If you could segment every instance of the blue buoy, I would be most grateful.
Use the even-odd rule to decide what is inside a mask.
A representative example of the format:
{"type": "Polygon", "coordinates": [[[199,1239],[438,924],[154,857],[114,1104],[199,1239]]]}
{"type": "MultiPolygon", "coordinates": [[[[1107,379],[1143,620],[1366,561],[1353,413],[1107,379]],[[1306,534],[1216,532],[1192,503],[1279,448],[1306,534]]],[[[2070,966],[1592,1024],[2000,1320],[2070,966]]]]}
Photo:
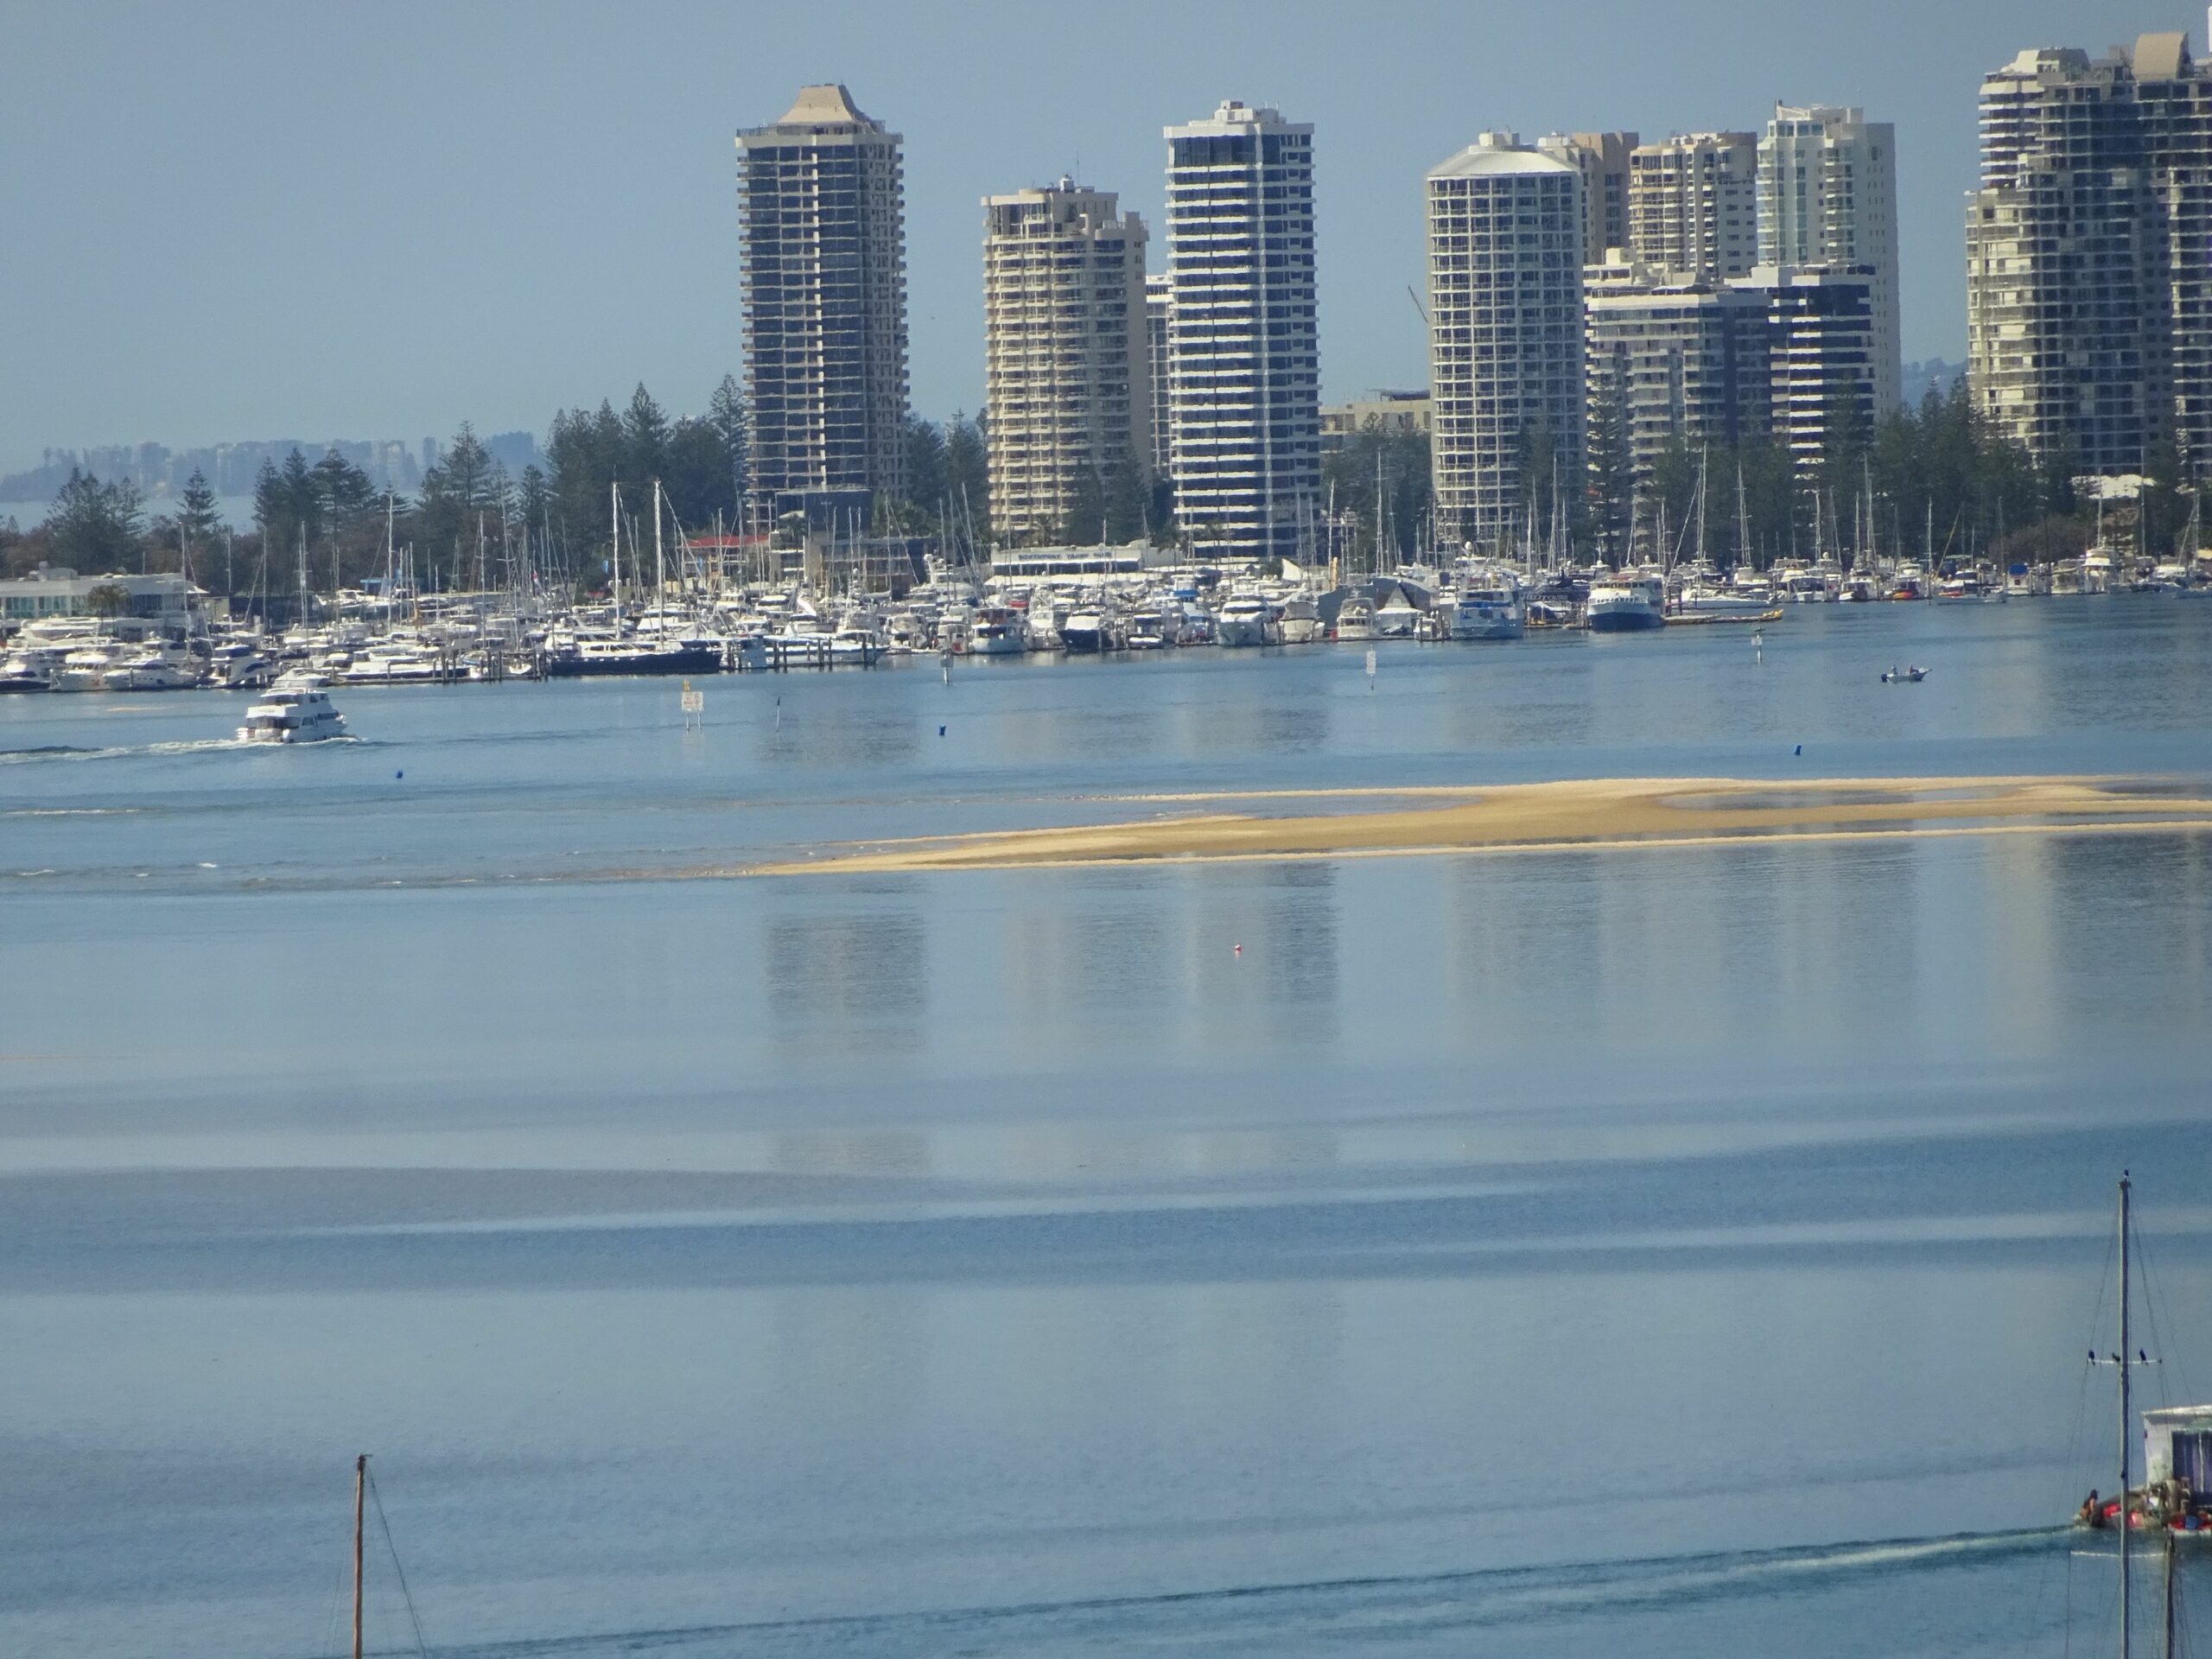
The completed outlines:
{"type": "Polygon", "coordinates": [[[1798,756],[1802,756],[1802,743],[1796,746],[1794,753],[1798,756]]]}
{"type": "Polygon", "coordinates": [[[396,779],[404,779],[404,770],[399,770],[395,772],[395,776],[396,779]]]}
{"type": "Polygon", "coordinates": [[[946,735],[947,728],[944,725],[940,725],[938,728],[938,734],[941,738],[946,735]]]}

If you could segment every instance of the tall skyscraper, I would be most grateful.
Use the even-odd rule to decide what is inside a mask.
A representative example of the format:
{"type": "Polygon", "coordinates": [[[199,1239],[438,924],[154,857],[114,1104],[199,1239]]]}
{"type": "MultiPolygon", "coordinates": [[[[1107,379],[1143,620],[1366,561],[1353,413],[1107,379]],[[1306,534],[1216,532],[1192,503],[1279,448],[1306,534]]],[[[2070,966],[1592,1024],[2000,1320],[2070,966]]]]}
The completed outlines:
{"type": "Polygon", "coordinates": [[[1315,305],[1312,126],[1285,122],[1277,111],[1226,101],[1208,118],[1165,130],[1169,149],[1167,224],[1171,306],[1170,448],[1179,524],[1200,558],[1295,556],[1317,521],[1319,491],[1318,336],[1315,305]]]}
{"type": "Polygon", "coordinates": [[[859,111],[842,85],[806,86],[780,121],[737,135],[752,488],[760,493],[865,490],[896,494],[904,484],[903,427],[907,408],[907,355],[900,137],[859,111]]]}
{"type": "Polygon", "coordinates": [[[1639,146],[1639,134],[1632,131],[1548,135],[1538,140],[1537,149],[1577,168],[1583,179],[1585,260],[1593,265],[1600,262],[1607,251],[1630,246],[1630,207],[1631,184],[1630,157],[1639,146]]]}
{"type": "Polygon", "coordinates": [[[1758,145],[1758,264],[1768,266],[1866,266],[1872,271],[1875,399],[1878,414],[1895,408],[1901,398],[1902,359],[1899,321],[1895,143],[1891,124],[1867,122],[1859,108],[1778,105],[1758,145]]]}
{"type": "Polygon", "coordinates": [[[1493,549],[1510,535],[1539,480],[1522,478],[1521,461],[1529,442],[1540,430],[1548,440],[1563,486],[1580,486],[1585,431],[1584,223],[1580,170],[1570,163],[1521,144],[1512,133],[1488,132],[1427,177],[1433,470],[1436,509],[1442,534],[1493,549]]]}
{"type": "MultiPolygon", "coordinates": [[[[1086,477],[1102,488],[1107,475],[1126,464],[1145,476],[1151,464],[1151,406],[1144,280],[1146,228],[1137,214],[1120,215],[1115,194],[1084,188],[1065,176],[1056,186],[987,197],[984,249],[988,441],[992,524],[995,534],[1014,543],[1054,541],[1074,532],[1068,522],[1086,477]]],[[[1085,541],[1102,533],[1091,524],[1080,527],[1085,541]]]]}
{"type": "Polygon", "coordinates": [[[1636,146],[1629,158],[1628,245],[1637,259],[1655,269],[1689,278],[1728,278],[1743,274],[1758,262],[1758,148],[1755,136],[1743,131],[1675,135],[1663,142],[1636,146]]]}
{"type": "Polygon", "coordinates": [[[2085,472],[2141,472],[2164,440],[2177,442],[2187,474],[2212,469],[2212,67],[2193,62],[2183,35],[2163,33],[2095,60],[2076,49],[2026,50],[1981,83],[1981,185],[1967,202],[1969,384],[1982,411],[2041,458],[2060,457],[2085,472]]]}
{"type": "Polygon", "coordinates": [[[1166,272],[1155,272],[1145,277],[1146,321],[1152,415],[1151,435],[1153,470],[1157,477],[1171,475],[1171,390],[1170,323],[1172,302],[1172,280],[1166,272]]]}

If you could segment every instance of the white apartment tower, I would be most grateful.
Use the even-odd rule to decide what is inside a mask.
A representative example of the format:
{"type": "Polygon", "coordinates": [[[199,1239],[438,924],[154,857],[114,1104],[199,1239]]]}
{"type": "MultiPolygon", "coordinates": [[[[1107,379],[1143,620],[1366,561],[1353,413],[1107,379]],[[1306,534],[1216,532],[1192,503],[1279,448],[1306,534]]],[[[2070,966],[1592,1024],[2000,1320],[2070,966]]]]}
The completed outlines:
{"type": "Polygon", "coordinates": [[[904,485],[902,430],[907,408],[907,359],[900,137],[859,111],[842,85],[806,86],[780,121],[737,135],[752,488],[758,493],[870,490],[895,495],[904,485]]]}
{"type": "Polygon", "coordinates": [[[985,198],[984,260],[988,471],[993,531],[1015,544],[1061,538],[1085,474],[1100,484],[1117,467],[1132,465],[1141,476],[1151,471],[1151,410],[1144,281],[1146,228],[1136,214],[1119,214],[1115,194],[1084,188],[1065,176],[1055,186],[985,198]]]}
{"type": "Polygon", "coordinates": [[[1742,131],[1681,135],[1634,148],[1629,157],[1628,243],[1637,259],[1656,270],[1691,280],[1734,277],[1745,273],[1758,261],[1758,143],[1754,135],[1742,131]]]}
{"type": "Polygon", "coordinates": [[[1156,476],[1166,477],[1171,474],[1170,434],[1171,430],[1170,330],[1172,282],[1166,272],[1149,273],[1145,279],[1146,321],[1152,415],[1151,435],[1153,471],[1156,476]]]}
{"type": "Polygon", "coordinates": [[[1169,447],[1179,524],[1202,558],[1295,557],[1317,518],[1319,492],[1318,339],[1315,307],[1312,127],[1285,122],[1277,111],[1228,101],[1209,118],[1165,129],[1169,148],[1167,220],[1170,302],[1169,447]]]}
{"type": "Polygon", "coordinates": [[[1894,127],[1889,123],[1869,123],[1859,108],[1778,105],[1758,145],[1758,264],[1782,267],[1866,267],[1872,272],[1875,405],[1877,415],[1897,408],[1902,395],[1894,127]]]}
{"type": "Polygon", "coordinates": [[[1581,173],[1573,164],[1521,144],[1513,134],[1491,132],[1429,173],[1427,184],[1431,336],[1432,454],[1436,510],[1442,535],[1494,548],[1510,537],[1539,481],[1520,475],[1523,447],[1538,429],[1548,435],[1563,485],[1581,479],[1585,427],[1584,232],[1581,173]]]}

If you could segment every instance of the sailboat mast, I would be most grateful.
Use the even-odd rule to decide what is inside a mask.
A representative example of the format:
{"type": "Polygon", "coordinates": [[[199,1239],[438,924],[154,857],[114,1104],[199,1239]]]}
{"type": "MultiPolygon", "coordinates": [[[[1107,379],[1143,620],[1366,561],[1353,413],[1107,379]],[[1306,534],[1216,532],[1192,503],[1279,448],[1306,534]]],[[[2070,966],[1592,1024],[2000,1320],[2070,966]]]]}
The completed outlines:
{"type": "Polygon", "coordinates": [[[614,632],[620,637],[621,619],[620,518],[620,488],[619,480],[610,484],[610,515],[612,535],[612,581],[614,632]]]}
{"type": "Polygon", "coordinates": [[[363,1659],[364,1562],[364,1527],[366,1453],[357,1456],[353,1560],[353,1587],[352,1617],[352,1659],[363,1659]]]}
{"type": "Polygon", "coordinates": [[[2130,1513],[2128,1505],[2131,1458],[2130,1413],[2131,1402],[2129,1267],[2129,1221],[2131,1182],[2125,1172],[2120,1185],[2119,1220],[2119,1348],[2118,1351],[2120,1484],[2118,1519],[2120,1594],[2120,1659],[2129,1659],[2131,1638],[2129,1564],[2130,1513]]]}

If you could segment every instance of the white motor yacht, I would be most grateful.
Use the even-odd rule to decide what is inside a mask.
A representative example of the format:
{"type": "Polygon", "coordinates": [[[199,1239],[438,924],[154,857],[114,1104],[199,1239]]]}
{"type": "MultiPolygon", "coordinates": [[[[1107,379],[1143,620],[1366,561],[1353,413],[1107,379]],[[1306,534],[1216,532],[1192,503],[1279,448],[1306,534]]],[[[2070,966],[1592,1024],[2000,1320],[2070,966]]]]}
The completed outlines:
{"type": "Polygon", "coordinates": [[[1338,611],[1336,626],[1336,639],[1347,641],[1363,641],[1373,639],[1376,633],[1374,607],[1364,595],[1354,594],[1346,598],[1338,611]]]}
{"type": "Polygon", "coordinates": [[[1655,630],[1664,626],[1664,582],[1660,575],[1625,572],[1600,577],[1591,585],[1585,614],[1591,631],[1603,632],[1655,630]]]}
{"type": "Polygon", "coordinates": [[[1676,602],[1676,611],[1686,616],[1729,617],[1751,617],[1763,615],[1771,608],[1770,596],[1764,590],[1700,584],[1684,588],[1676,602]]]}
{"type": "Polygon", "coordinates": [[[1263,596],[1255,593],[1241,592],[1231,594],[1220,609],[1217,625],[1217,643],[1225,647],[1246,647],[1280,644],[1283,637],[1273,609],[1263,596]]]}
{"type": "Polygon", "coordinates": [[[270,690],[265,700],[249,707],[245,724],[238,728],[238,738],[240,742],[264,744],[310,743],[344,736],[346,721],[331,703],[326,691],[288,675],[270,690]]]}
{"type": "Polygon", "coordinates": [[[1301,590],[1292,594],[1283,601],[1279,611],[1279,624],[1283,644],[1289,645],[1309,643],[1322,638],[1324,627],[1316,600],[1311,593],[1301,590]]]}

